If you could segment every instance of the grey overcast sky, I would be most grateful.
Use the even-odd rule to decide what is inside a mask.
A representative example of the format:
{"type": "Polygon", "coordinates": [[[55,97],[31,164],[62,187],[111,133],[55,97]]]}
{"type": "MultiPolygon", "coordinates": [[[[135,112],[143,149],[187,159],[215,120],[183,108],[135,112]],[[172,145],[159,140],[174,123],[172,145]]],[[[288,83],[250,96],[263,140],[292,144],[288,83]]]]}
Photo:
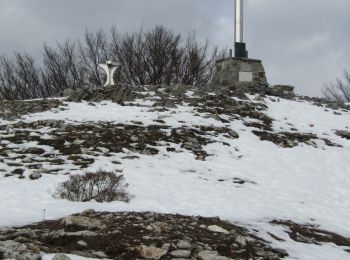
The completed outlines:
{"type": "MultiPolygon", "coordinates": [[[[102,29],[109,30],[112,25],[116,26],[120,32],[135,31],[142,25],[145,29],[162,24],[178,32],[186,33],[196,31],[201,39],[209,39],[211,43],[222,47],[233,47],[233,0],[0,0],[0,54],[10,55],[14,51],[25,51],[40,59],[43,42],[53,45],[56,40],[77,39],[81,37],[86,28],[92,30],[102,29]]],[[[342,72],[346,68],[350,69],[350,0],[245,0],[245,40],[247,44],[250,57],[263,59],[270,84],[288,84],[295,85],[299,93],[310,95],[320,95],[324,84],[342,76],[342,72]]]]}

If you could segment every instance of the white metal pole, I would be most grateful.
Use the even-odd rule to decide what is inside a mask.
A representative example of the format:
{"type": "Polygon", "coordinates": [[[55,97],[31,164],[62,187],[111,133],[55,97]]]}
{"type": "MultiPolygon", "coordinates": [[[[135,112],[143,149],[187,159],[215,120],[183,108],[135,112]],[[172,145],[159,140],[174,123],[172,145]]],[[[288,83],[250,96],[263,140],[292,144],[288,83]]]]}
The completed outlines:
{"type": "Polygon", "coordinates": [[[243,43],[243,0],[235,0],[235,42],[242,43],[243,43]]]}

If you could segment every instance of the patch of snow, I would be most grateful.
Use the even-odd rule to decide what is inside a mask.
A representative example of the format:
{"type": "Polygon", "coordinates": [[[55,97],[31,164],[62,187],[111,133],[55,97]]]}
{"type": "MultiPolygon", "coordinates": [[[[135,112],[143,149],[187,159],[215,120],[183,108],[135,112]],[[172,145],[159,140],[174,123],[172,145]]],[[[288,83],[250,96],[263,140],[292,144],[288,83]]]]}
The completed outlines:
{"type": "MultiPolygon", "coordinates": [[[[290,149],[284,149],[270,142],[262,141],[256,136],[239,120],[224,124],[202,114],[197,115],[193,108],[186,106],[163,112],[150,112],[151,107],[121,106],[110,102],[96,103],[96,106],[90,106],[86,103],[69,103],[66,111],[51,111],[24,116],[22,120],[29,122],[45,119],[63,120],[76,123],[103,121],[117,123],[133,123],[130,121],[140,121],[145,125],[156,124],[153,120],[162,118],[171,127],[201,125],[227,126],[239,133],[240,138],[234,140],[221,136],[213,138],[230,144],[230,147],[217,142],[204,147],[209,156],[206,161],[198,161],[193,154],[185,150],[180,153],[168,153],[164,147],[160,147],[160,153],[155,156],[138,155],[139,159],[122,159],[126,154],[116,154],[110,157],[95,157],[95,163],[87,170],[92,170],[101,168],[106,170],[123,169],[131,194],[135,196],[129,204],[118,202],[100,204],[95,202],[77,203],[54,199],[52,195],[58,183],[65,181],[69,177],[60,175],[45,175],[36,181],[0,177],[0,226],[16,226],[41,221],[44,209],[46,213],[46,219],[56,219],[91,208],[103,211],[154,211],[162,213],[176,213],[188,215],[217,216],[227,220],[234,221],[251,228],[260,230],[259,236],[265,237],[276,246],[286,249],[293,259],[349,259],[349,253],[329,243],[320,246],[298,243],[291,240],[281,227],[273,227],[269,222],[274,219],[285,219],[300,223],[319,224],[321,229],[332,231],[350,237],[350,180],[349,176],[350,160],[350,141],[334,135],[335,129],[350,129],[350,112],[344,112],[340,115],[334,115],[332,110],[326,111],[307,102],[299,102],[280,99],[274,102],[266,97],[265,101],[269,108],[267,112],[274,120],[274,129],[288,132],[292,126],[302,132],[313,133],[326,138],[343,146],[343,148],[322,146],[317,148],[303,144],[290,149]],[[283,242],[275,241],[265,232],[268,230],[287,241],[283,242]],[[232,182],[234,178],[249,179],[252,183],[240,184],[232,182]],[[115,160],[123,163],[118,166],[112,164],[115,160]]],[[[0,167],[9,170],[0,161],[0,167]]],[[[8,123],[0,120],[0,124],[8,123]]]]}
{"type": "MultiPolygon", "coordinates": [[[[88,258],[75,255],[70,254],[66,254],[66,256],[67,256],[72,260],[93,260],[98,258],[88,258]]],[[[47,254],[42,256],[42,260],[52,260],[56,254],[47,254]]]]}

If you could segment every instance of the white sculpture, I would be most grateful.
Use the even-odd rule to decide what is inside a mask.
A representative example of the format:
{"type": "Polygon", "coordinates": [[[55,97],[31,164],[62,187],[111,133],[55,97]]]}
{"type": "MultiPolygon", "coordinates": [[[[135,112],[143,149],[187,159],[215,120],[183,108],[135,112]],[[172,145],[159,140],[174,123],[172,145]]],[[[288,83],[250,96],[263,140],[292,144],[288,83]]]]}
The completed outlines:
{"type": "Polygon", "coordinates": [[[106,64],[99,64],[100,67],[106,72],[107,78],[106,82],[104,86],[108,86],[116,84],[114,82],[113,76],[117,69],[118,69],[119,66],[120,65],[111,61],[107,61],[106,64]]]}

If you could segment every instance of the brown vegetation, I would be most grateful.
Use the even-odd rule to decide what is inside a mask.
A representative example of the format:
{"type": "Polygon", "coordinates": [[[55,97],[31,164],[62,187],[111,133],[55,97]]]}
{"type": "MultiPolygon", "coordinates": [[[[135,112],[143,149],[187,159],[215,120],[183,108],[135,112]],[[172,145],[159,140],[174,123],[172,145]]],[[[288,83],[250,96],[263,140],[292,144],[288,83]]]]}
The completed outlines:
{"type": "Polygon", "coordinates": [[[88,172],[83,175],[73,175],[69,177],[69,180],[60,184],[56,190],[55,197],[66,199],[73,201],[87,202],[88,201],[94,200],[98,202],[105,202],[120,201],[129,202],[130,197],[126,189],[129,184],[125,184],[124,176],[116,174],[113,172],[99,170],[95,172],[88,172]]]}

